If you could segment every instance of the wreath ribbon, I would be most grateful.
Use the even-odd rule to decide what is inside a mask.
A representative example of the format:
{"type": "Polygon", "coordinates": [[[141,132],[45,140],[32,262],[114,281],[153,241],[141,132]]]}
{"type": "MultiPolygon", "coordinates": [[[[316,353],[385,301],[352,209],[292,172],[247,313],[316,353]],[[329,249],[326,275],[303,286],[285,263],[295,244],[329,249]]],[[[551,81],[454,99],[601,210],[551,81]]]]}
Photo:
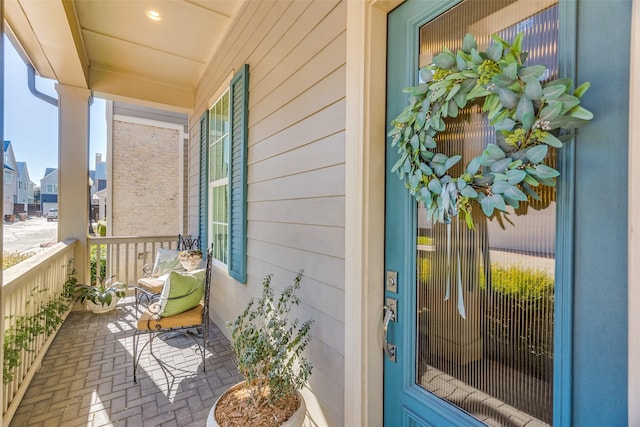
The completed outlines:
{"type": "MultiPolygon", "coordinates": [[[[457,308],[460,315],[463,319],[466,319],[466,312],[464,304],[464,298],[461,273],[461,266],[460,245],[456,245],[457,266],[456,267],[457,291],[457,308]]],[[[448,301],[450,299],[451,289],[451,247],[452,243],[451,234],[451,223],[446,224],[447,230],[447,268],[446,272],[447,278],[444,301],[448,301]]],[[[458,224],[456,224],[456,238],[459,243],[460,240],[460,229],[458,224]]]]}

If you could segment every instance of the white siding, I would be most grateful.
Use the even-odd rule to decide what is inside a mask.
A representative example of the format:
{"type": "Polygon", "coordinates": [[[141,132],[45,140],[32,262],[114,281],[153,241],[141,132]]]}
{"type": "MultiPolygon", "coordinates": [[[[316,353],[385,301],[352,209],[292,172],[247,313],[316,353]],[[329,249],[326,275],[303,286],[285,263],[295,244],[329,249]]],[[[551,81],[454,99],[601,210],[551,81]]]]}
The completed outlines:
{"type": "Polygon", "coordinates": [[[314,318],[313,339],[306,353],[315,366],[309,385],[320,406],[310,409],[310,419],[319,425],[340,426],[344,419],[344,355],[345,199],[345,109],[346,3],[337,1],[245,2],[229,33],[196,89],[196,109],[190,118],[189,181],[189,232],[198,233],[198,204],[199,120],[220,85],[228,84],[228,76],[245,63],[249,64],[248,231],[248,285],[239,284],[220,271],[216,271],[212,295],[213,318],[222,327],[242,310],[248,299],[259,294],[262,278],[269,273],[274,273],[274,287],[281,289],[288,285],[298,270],[304,269],[305,273],[300,294],[302,301],[297,314],[301,319],[314,318]]]}

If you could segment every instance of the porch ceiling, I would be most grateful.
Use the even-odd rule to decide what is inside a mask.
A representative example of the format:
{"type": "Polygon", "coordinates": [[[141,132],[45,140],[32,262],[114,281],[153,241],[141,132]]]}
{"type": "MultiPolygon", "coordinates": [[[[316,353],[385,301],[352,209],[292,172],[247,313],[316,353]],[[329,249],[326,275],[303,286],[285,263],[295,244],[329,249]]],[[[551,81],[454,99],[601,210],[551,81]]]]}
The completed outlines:
{"type": "Polygon", "coordinates": [[[5,29],[25,60],[33,65],[39,75],[56,80],[62,84],[91,89],[94,95],[109,99],[156,104],[179,112],[189,112],[193,107],[195,86],[215,53],[243,0],[5,0],[5,29]],[[157,11],[162,19],[155,21],[146,16],[149,10],[157,11]]]}

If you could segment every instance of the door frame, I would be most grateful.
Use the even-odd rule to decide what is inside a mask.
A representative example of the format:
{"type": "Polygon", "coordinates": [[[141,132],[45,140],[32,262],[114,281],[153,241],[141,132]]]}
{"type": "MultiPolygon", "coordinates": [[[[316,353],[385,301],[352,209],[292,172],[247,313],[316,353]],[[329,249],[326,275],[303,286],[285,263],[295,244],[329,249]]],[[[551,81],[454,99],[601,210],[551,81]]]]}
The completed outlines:
{"type": "MultiPolygon", "coordinates": [[[[629,351],[628,356],[629,387],[628,406],[628,421],[630,426],[640,423],[640,406],[636,404],[640,399],[640,369],[635,361],[640,360],[640,343],[636,338],[640,333],[640,301],[640,264],[636,262],[640,257],[640,189],[637,185],[640,180],[640,169],[629,167],[628,185],[629,189],[629,212],[628,227],[629,231],[628,276],[628,291],[629,295],[628,314],[629,329],[628,334],[629,351]]],[[[629,117],[636,117],[640,112],[640,43],[632,41],[630,75],[630,99],[629,117]]],[[[640,125],[630,121],[629,132],[629,166],[640,164],[640,125]]],[[[635,1],[632,7],[632,23],[631,40],[640,40],[640,5],[635,1]]]]}
{"type": "MultiPolygon", "coordinates": [[[[556,279],[554,318],[554,366],[553,407],[553,425],[564,426],[572,425],[573,375],[573,327],[574,241],[575,226],[574,222],[575,206],[575,160],[576,156],[575,139],[571,139],[558,154],[558,169],[560,173],[557,189],[556,261],[555,275],[556,279]]],[[[558,37],[558,69],[560,75],[576,80],[577,49],[576,45],[577,25],[577,2],[573,1],[559,0],[558,18],[560,23],[558,37]]]]}
{"type": "Polygon", "coordinates": [[[344,396],[343,400],[344,426],[357,426],[381,427],[383,402],[382,309],[384,297],[384,197],[386,136],[385,132],[386,90],[387,14],[400,4],[402,0],[346,1],[346,42],[345,184],[345,311],[344,396]]]}

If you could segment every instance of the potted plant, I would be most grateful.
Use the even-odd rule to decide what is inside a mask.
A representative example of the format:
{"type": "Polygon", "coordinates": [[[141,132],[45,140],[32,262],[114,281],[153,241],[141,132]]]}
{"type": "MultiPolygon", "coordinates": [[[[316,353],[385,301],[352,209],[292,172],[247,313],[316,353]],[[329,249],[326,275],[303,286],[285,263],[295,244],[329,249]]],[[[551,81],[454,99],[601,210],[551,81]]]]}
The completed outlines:
{"type": "Polygon", "coordinates": [[[114,275],[109,278],[105,278],[98,276],[95,285],[76,284],[74,288],[74,293],[79,301],[86,303],[87,309],[95,313],[105,313],[114,309],[119,299],[126,295],[126,285],[121,282],[113,281],[114,275]]]}
{"type": "Polygon", "coordinates": [[[285,289],[278,299],[274,301],[274,293],[271,287],[272,274],[267,275],[263,281],[262,295],[258,300],[252,299],[234,322],[226,324],[231,329],[232,345],[236,355],[236,362],[238,370],[245,380],[226,391],[218,400],[212,409],[208,421],[207,426],[245,426],[249,425],[272,426],[301,426],[305,418],[306,410],[304,399],[299,391],[304,385],[312,371],[312,364],[301,355],[310,340],[310,330],[313,320],[308,320],[301,323],[298,319],[290,320],[289,315],[293,306],[299,304],[299,299],[296,295],[304,272],[300,271],[290,286],[285,289]]]}
{"type": "Polygon", "coordinates": [[[179,252],[179,260],[183,268],[188,271],[191,271],[197,268],[201,264],[202,258],[202,251],[198,249],[194,250],[187,250],[179,252]]]}

